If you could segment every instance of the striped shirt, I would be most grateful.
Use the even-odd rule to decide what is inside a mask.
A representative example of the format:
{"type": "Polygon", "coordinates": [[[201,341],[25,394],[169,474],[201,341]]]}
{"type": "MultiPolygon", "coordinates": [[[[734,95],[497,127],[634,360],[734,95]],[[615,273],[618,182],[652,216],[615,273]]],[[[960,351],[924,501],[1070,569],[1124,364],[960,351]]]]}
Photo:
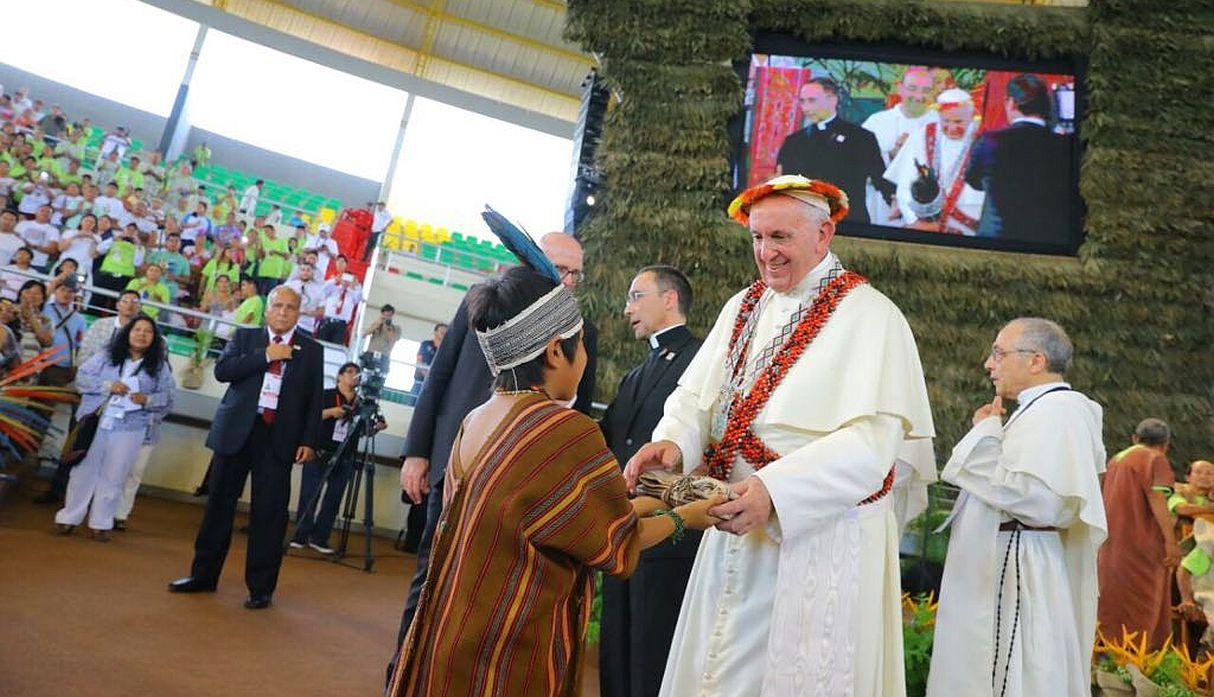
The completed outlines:
{"type": "Polygon", "coordinates": [[[638,527],[619,468],[595,423],[585,416],[538,396],[520,398],[467,466],[459,462],[459,436],[453,448],[447,487],[452,496],[439,523],[425,586],[388,694],[394,697],[465,695],[574,696],[578,692],[585,631],[592,603],[594,570],[623,577],[634,571],[640,550],[638,527]]]}

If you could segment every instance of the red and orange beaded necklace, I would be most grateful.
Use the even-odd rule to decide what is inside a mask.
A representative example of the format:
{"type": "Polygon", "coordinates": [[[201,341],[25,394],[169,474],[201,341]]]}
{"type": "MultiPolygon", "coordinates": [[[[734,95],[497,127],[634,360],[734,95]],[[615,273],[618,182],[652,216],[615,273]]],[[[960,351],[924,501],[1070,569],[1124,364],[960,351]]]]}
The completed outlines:
{"type": "MultiPolygon", "coordinates": [[[[725,481],[729,480],[736,456],[740,455],[757,471],[781,456],[764,444],[752,430],[754,421],[784,377],[829,320],[844,297],[856,286],[868,281],[853,271],[845,271],[825,285],[795,328],[785,344],[758,376],[749,392],[735,395],[729,407],[728,419],[721,438],[707,447],[703,458],[710,477],[725,481]]],[[[728,356],[738,350],[737,359],[733,364],[734,379],[739,371],[744,371],[752,337],[748,334],[740,348],[738,344],[766,288],[761,280],[753,283],[742,300],[731,336],[728,356]]]]}

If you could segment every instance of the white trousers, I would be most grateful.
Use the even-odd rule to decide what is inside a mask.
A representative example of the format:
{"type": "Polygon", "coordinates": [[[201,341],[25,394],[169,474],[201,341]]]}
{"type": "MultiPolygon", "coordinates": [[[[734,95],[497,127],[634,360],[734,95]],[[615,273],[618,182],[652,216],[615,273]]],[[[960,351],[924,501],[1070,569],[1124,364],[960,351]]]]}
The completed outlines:
{"type": "Polygon", "coordinates": [[[55,522],[59,524],[77,525],[83,522],[87,512],[89,528],[96,530],[112,530],[115,512],[130,470],[137,456],[145,435],[145,429],[121,430],[103,430],[99,429],[83,461],[72,469],[67,488],[65,506],[56,513],[55,522]]]}
{"type": "Polygon", "coordinates": [[[154,446],[150,444],[142,444],[139,449],[137,456],[128,474],[122,494],[114,516],[117,520],[126,520],[131,512],[143,476],[145,472],[154,446]]]}

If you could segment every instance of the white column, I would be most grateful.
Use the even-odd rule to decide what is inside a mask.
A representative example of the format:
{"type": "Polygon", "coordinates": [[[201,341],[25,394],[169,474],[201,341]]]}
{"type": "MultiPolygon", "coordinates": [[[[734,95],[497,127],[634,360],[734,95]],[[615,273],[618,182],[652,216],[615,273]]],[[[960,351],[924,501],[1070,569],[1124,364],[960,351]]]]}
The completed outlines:
{"type": "Polygon", "coordinates": [[[415,94],[410,92],[407,97],[392,154],[389,162],[387,171],[383,180],[379,194],[378,200],[386,202],[390,191],[394,174],[402,148],[404,138],[415,100],[415,94]]]}

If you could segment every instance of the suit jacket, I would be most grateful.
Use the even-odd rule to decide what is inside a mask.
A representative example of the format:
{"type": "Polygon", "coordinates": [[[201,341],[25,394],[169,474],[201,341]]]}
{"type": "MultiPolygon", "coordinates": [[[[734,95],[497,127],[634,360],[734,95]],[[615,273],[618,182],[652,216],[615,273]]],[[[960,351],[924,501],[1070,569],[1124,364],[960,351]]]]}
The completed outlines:
{"type": "MultiPolygon", "coordinates": [[[[214,369],[216,379],[229,385],[214,416],[206,445],[219,455],[235,455],[249,436],[258,413],[258,402],[264,375],[268,369],[265,352],[269,342],[268,329],[261,327],[238,329],[226,346],[214,369]]],[[[282,385],[270,444],[277,459],[288,462],[293,461],[298,446],[317,448],[320,443],[320,428],[324,372],[323,348],[297,327],[291,341],[297,348],[292,359],[284,362],[282,385]]]]}
{"type": "MultiPolygon", "coordinates": [[[[430,460],[429,479],[432,486],[442,481],[454,439],[464,419],[470,411],[487,401],[491,393],[493,379],[475,334],[468,321],[466,302],[462,301],[435,356],[414,408],[407,435],[403,457],[426,457],[430,460]]],[[[578,391],[574,408],[589,415],[594,393],[597,349],[597,329],[587,319],[584,324],[583,338],[588,360],[578,391]]]]}
{"type": "Polygon", "coordinates": [[[870,131],[836,116],[821,131],[815,125],[795,131],[787,136],[779,151],[777,160],[783,174],[799,174],[812,179],[821,179],[836,185],[846,193],[850,202],[850,210],[845,220],[868,223],[869,218],[865,203],[866,183],[870,182],[889,201],[897,186],[883,178],[885,166],[875,135],[870,131]]]}
{"type": "MultiPolygon", "coordinates": [[[[703,342],[683,326],[669,329],[658,336],[659,347],[651,351],[646,361],[632,369],[621,381],[616,397],[599,423],[605,440],[622,467],[640,447],[649,441],[655,427],[662,417],[665,402],[676,386],[680,378],[703,342]]],[[[679,545],[663,543],[642,552],[642,558],[694,558],[701,533],[689,530],[679,545]]]]}
{"type": "Polygon", "coordinates": [[[974,189],[986,192],[986,199],[979,225],[978,235],[1036,242],[1066,243],[1073,235],[1070,208],[1073,199],[1075,176],[1072,168],[1071,145],[1067,137],[1052,133],[1048,128],[1023,121],[1002,129],[981,134],[973,147],[965,181],[974,189]]]}

